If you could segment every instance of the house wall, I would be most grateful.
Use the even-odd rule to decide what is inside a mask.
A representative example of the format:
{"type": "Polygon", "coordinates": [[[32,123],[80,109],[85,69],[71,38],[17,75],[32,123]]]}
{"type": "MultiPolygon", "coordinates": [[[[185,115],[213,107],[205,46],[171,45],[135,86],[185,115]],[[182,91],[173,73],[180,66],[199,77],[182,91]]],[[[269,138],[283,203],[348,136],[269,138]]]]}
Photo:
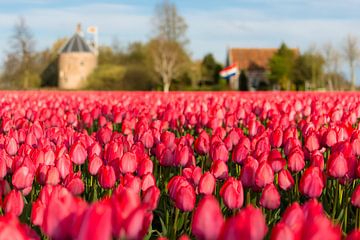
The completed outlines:
{"type": "Polygon", "coordinates": [[[77,89],[82,88],[86,86],[86,80],[87,78],[97,66],[97,58],[95,54],[86,52],[72,52],[68,53],[61,53],[59,57],[59,88],[64,89],[77,89]]]}

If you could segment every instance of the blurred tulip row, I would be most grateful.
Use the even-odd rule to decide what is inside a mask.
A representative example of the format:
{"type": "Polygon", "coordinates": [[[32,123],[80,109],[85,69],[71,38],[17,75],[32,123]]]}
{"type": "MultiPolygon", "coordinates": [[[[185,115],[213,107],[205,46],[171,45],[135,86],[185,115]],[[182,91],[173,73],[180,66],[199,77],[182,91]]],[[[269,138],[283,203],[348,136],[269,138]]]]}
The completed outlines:
{"type": "Polygon", "coordinates": [[[294,240],[337,239],[360,240],[360,93],[241,93],[229,92],[211,93],[81,92],[50,92],[2,92],[0,106],[0,239],[205,239],[294,240]]]}

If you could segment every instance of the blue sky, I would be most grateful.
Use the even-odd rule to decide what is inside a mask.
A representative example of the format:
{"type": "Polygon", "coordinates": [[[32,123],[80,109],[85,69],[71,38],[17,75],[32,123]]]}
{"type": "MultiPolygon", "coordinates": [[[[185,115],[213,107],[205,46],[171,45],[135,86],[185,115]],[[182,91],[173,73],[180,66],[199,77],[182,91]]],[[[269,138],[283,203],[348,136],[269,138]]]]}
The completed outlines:
{"type": "MultiPolygon", "coordinates": [[[[224,62],[226,47],[278,47],[283,40],[291,47],[297,47],[304,51],[315,44],[320,48],[325,43],[332,42],[337,48],[341,49],[344,38],[350,33],[360,38],[360,0],[354,0],[253,0],[249,1],[237,0],[175,0],[179,12],[185,19],[189,26],[188,35],[190,42],[188,47],[193,57],[198,59],[208,52],[213,53],[219,61],[224,62]]],[[[151,20],[155,6],[159,1],[149,0],[97,1],[61,0],[0,0],[0,57],[3,57],[4,53],[8,48],[7,44],[15,21],[20,15],[25,18],[33,33],[36,40],[36,49],[40,50],[50,46],[58,38],[72,35],[77,23],[81,22],[83,26],[94,25],[98,26],[100,44],[110,44],[115,37],[124,48],[130,41],[146,41],[151,35],[151,20]]]]}

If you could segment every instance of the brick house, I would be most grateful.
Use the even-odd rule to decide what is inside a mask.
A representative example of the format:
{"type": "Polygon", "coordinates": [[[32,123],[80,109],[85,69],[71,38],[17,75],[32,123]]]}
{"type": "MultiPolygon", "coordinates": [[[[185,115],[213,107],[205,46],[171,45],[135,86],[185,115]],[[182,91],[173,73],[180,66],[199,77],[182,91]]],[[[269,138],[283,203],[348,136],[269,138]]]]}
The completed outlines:
{"type": "MultiPolygon", "coordinates": [[[[234,90],[240,89],[240,85],[246,85],[248,90],[254,90],[261,89],[269,84],[267,76],[269,72],[269,61],[272,57],[277,51],[277,48],[230,48],[227,53],[227,65],[232,65],[230,64],[236,63],[240,72],[244,72],[242,73],[245,74],[245,78],[241,79],[240,76],[236,76],[230,79],[230,87],[234,90]],[[247,78],[247,83],[242,83],[239,81],[247,78]]],[[[291,49],[297,54],[299,53],[299,49],[291,49]]]]}

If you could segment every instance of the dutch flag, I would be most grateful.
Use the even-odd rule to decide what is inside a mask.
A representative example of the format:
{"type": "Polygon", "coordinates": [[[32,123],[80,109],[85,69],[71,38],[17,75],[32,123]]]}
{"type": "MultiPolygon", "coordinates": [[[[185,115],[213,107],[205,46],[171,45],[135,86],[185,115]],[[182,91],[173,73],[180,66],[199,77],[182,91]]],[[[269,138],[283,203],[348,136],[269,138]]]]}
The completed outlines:
{"type": "Polygon", "coordinates": [[[224,78],[229,78],[238,74],[238,69],[236,64],[233,64],[229,66],[220,71],[220,76],[224,78]]]}

